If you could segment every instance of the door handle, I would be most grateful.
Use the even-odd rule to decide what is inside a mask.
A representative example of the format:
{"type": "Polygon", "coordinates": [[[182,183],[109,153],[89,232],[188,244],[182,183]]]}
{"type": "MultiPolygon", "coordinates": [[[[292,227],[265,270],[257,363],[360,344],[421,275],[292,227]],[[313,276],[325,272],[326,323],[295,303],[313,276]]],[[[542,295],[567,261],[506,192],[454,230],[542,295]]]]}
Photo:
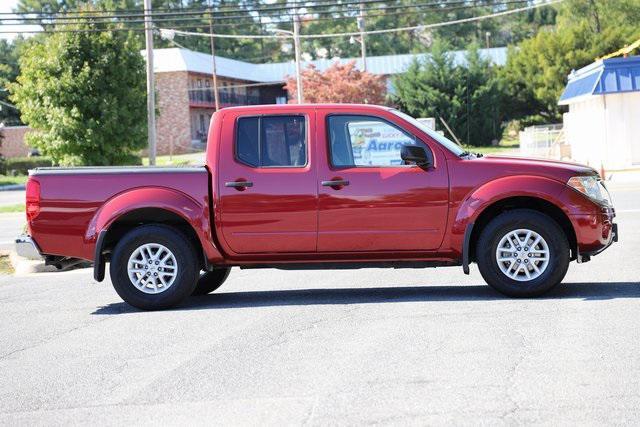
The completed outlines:
{"type": "Polygon", "coordinates": [[[240,191],[242,191],[245,189],[253,186],[253,183],[249,181],[233,181],[231,182],[225,182],[225,187],[228,187],[235,188],[240,191]]]}
{"type": "Polygon", "coordinates": [[[334,189],[349,185],[349,181],[348,180],[338,179],[334,179],[336,180],[321,181],[321,185],[323,186],[330,187],[334,188],[334,189]]]}

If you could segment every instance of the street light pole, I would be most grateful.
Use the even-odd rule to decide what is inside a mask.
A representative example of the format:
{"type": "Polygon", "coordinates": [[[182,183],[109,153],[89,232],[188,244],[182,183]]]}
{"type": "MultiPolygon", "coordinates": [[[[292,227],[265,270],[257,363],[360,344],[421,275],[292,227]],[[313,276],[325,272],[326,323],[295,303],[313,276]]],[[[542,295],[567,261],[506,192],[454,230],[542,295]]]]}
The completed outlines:
{"type": "Polygon", "coordinates": [[[293,33],[295,56],[296,79],[297,93],[297,100],[298,104],[302,104],[304,100],[303,89],[303,85],[301,75],[301,68],[299,30],[299,19],[296,8],[293,19],[293,33]]]}
{"type": "Polygon", "coordinates": [[[213,79],[213,86],[214,96],[215,110],[218,111],[219,109],[219,98],[217,80],[216,56],[215,51],[215,38],[213,35],[213,9],[210,1],[209,3],[209,25],[211,37],[210,38],[211,53],[212,57],[213,79]]]}
{"type": "Polygon", "coordinates": [[[295,58],[296,79],[297,93],[297,101],[300,105],[304,101],[303,90],[303,86],[301,74],[301,60],[300,55],[299,32],[299,24],[297,15],[294,15],[293,20],[293,31],[286,30],[280,29],[269,29],[269,31],[279,34],[285,35],[292,38],[294,42],[295,58]]]}
{"type": "Polygon", "coordinates": [[[145,37],[147,57],[146,65],[147,83],[147,104],[148,126],[148,135],[149,165],[156,165],[156,135],[155,112],[155,82],[153,60],[153,27],[151,15],[151,0],[144,0],[144,9],[145,37]]]}
{"type": "Polygon", "coordinates": [[[358,20],[358,27],[360,31],[361,56],[362,66],[362,71],[366,71],[367,68],[366,63],[366,53],[365,30],[364,6],[364,5],[361,1],[360,4],[360,10],[358,20]]]}

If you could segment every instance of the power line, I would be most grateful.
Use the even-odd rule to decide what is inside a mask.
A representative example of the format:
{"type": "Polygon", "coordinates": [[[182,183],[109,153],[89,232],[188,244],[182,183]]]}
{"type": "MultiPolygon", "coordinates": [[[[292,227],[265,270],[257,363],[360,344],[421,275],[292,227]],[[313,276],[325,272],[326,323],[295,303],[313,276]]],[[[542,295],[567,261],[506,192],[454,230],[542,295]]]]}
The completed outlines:
{"type": "MultiPolygon", "coordinates": [[[[110,14],[112,15],[124,12],[134,12],[130,15],[120,15],[123,16],[141,16],[145,14],[139,10],[129,9],[128,10],[94,11],[78,11],[46,12],[1,12],[0,16],[5,15],[31,15],[48,17],[50,18],[56,15],[65,15],[96,16],[98,17],[110,14]]],[[[278,5],[256,8],[213,9],[215,13],[224,13],[247,12],[245,11],[256,12],[290,10],[293,8],[288,5],[278,5]]],[[[314,4],[301,7],[308,10],[317,8],[356,5],[360,3],[358,0],[351,0],[339,3],[335,2],[325,4],[317,2],[314,4]]],[[[153,17],[163,13],[167,15],[190,13],[208,13],[209,9],[201,9],[197,10],[191,9],[182,10],[176,9],[170,9],[170,12],[166,12],[152,13],[153,17]]],[[[366,4],[387,3],[387,0],[361,0],[366,4]]]]}
{"type": "MultiPolygon", "coordinates": [[[[105,13],[140,12],[140,9],[131,9],[121,8],[119,9],[85,10],[87,11],[77,10],[61,10],[48,12],[46,11],[32,11],[10,12],[0,12],[0,15],[31,14],[49,16],[59,14],[66,14],[105,13]]],[[[347,4],[349,2],[338,3],[334,0],[315,0],[313,5],[309,5],[304,7],[317,7],[335,5],[347,4]],[[322,3],[330,3],[328,5],[322,3]]],[[[190,7],[166,7],[162,8],[154,8],[153,14],[156,15],[155,11],[163,11],[167,12],[178,11],[191,10],[190,7]]],[[[223,10],[228,9],[232,11],[235,10],[241,11],[246,9],[241,8],[231,9],[231,6],[223,6],[223,9],[218,8],[217,10],[223,10]]],[[[370,2],[383,3],[387,2],[389,0],[370,0],[370,2]]],[[[253,4],[260,4],[260,0],[256,0],[253,4]]],[[[285,6],[281,8],[290,8],[290,6],[285,6]]],[[[207,11],[208,8],[200,10],[207,11]]]]}
{"type": "MultiPolygon", "coordinates": [[[[366,31],[362,32],[362,34],[368,35],[420,30],[458,24],[462,23],[479,21],[496,17],[503,16],[547,6],[559,3],[565,0],[553,0],[542,3],[490,14],[436,23],[396,28],[366,31]]],[[[190,32],[175,30],[168,30],[180,35],[186,35],[206,37],[233,38],[266,38],[283,37],[281,36],[259,35],[242,35],[220,34],[211,34],[190,32]]],[[[359,36],[361,32],[345,32],[341,33],[315,34],[299,35],[300,39],[310,39],[359,36]]]]}
{"type": "MultiPolygon", "coordinates": [[[[144,12],[134,11],[138,13],[126,14],[120,14],[118,10],[111,13],[96,11],[71,11],[67,12],[57,12],[53,13],[41,12],[24,12],[20,13],[12,12],[1,12],[0,16],[8,15],[13,16],[22,16],[22,18],[2,18],[8,20],[37,21],[66,18],[69,19],[100,19],[123,18],[141,18],[145,17],[144,12]],[[32,15],[41,16],[33,18],[32,15]]],[[[323,11],[313,11],[316,8],[325,8],[357,6],[361,3],[364,4],[374,4],[383,3],[383,7],[377,7],[377,9],[391,10],[401,8],[408,8],[427,5],[432,6],[445,6],[455,4],[469,4],[468,0],[449,1],[425,3],[417,5],[406,4],[394,5],[389,5],[386,0],[352,0],[339,3],[335,2],[327,4],[315,4],[301,7],[302,9],[313,10],[309,13],[322,14],[332,13],[337,12],[329,10],[323,11]]],[[[238,12],[247,12],[252,13],[286,11],[290,11],[294,9],[290,6],[270,6],[262,8],[240,8],[224,10],[214,10],[213,14],[222,14],[238,12]]],[[[176,10],[172,12],[160,13],[155,12],[151,13],[152,18],[170,16],[199,15],[207,15],[211,13],[209,9],[196,9],[176,10]]],[[[243,17],[247,15],[240,15],[238,16],[219,16],[215,19],[243,17]]],[[[477,7],[480,0],[472,0],[473,4],[467,5],[470,7],[477,7]]],[[[497,4],[489,2],[480,6],[490,6],[497,4]]],[[[305,15],[301,13],[289,13],[289,15],[305,15]]],[[[354,9],[350,12],[358,12],[358,9],[354,9]]],[[[367,10],[374,10],[374,8],[368,8],[367,10]]]]}
{"type": "MultiPolygon", "coordinates": [[[[480,7],[492,7],[505,6],[511,4],[518,4],[525,3],[529,0],[513,0],[493,3],[490,5],[465,5],[449,7],[441,7],[425,10],[421,9],[416,12],[374,13],[366,14],[370,17],[384,17],[414,15],[417,13],[430,11],[441,12],[445,12],[455,10],[479,8],[480,7]]],[[[144,20],[96,21],[92,18],[87,19],[91,22],[82,21],[78,18],[71,18],[71,20],[57,18],[52,22],[44,24],[39,24],[44,26],[53,25],[110,24],[133,24],[144,23],[144,20]]],[[[214,26],[219,27],[243,27],[250,24],[261,26],[265,25],[283,23],[282,21],[274,22],[263,22],[262,17],[242,16],[238,18],[250,20],[248,23],[237,23],[231,24],[219,23],[214,26]]],[[[198,27],[198,21],[203,21],[208,18],[202,17],[192,18],[176,18],[154,19],[155,23],[193,22],[193,25],[179,27],[173,26],[175,28],[194,28],[198,27]]],[[[357,19],[356,15],[352,16],[337,16],[310,18],[303,20],[306,22],[313,22],[331,20],[336,20],[357,19]]],[[[405,5],[391,8],[392,7],[377,10],[383,10],[405,8],[419,8],[437,5],[434,3],[424,3],[422,4],[405,5]]],[[[25,24],[19,23],[9,23],[3,22],[2,25],[9,26],[19,26],[25,24]]],[[[465,1],[460,1],[456,2],[450,2],[446,4],[453,4],[468,3],[465,1]]],[[[341,12],[335,11],[329,12],[334,15],[341,12]]],[[[139,28],[133,27],[127,29],[137,30],[139,28]]],[[[201,22],[202,27],[208,24],[201,22]]],[[[0,19],[0,21],[5,21],[10,19],[0,19]]],[[[121,31],[127,28],[117,29],[121,31]]],[[[232,17],[221,17],[225,19],[232,17]]],[[[106,17],[99,19],[108,19],[106,17]]],[[[55,32],[55,30],[46,32],[55,32]]]]}
{"type": "MultiPolygon", "coordinates": [[[[465,18],[457,20],[440,23],[419,25],[408,27],[369,31],[364,34],[379,34],[431,28],[467,22],[471,22],[533,9],[558,3],[564,0],[556,0],[528,6],[522,8],[512,9],[478,17],[465,18]]],[[[100,29],[96,28],[82,29],[46,29],[42,30],[0,31],[0,34],[41,33],[39,32],[52,33],[85,33],[119,31],[143,31],[142,27],[130,27],[126,28],[116,28],[100,29]]],[[[246,35],[227,34],[215,33],[213,37],[236,39],[269,39],[278,38],[279,36],[267,34],[257,35],[256,34],[246,35]]],[[[357,36],[361,32],[345,32],[343,33],[307,35],[301,35],[300,38],[324,38],[348,36],[357,36]]],[[[177,30],[180,28],[197,28],[200,26],[195,25],[173,26],[177,34],[188,35],[193,35],[205,37],[210,37],[212,34],[204,33],[199,33],[177,30]]],[[[120,25],[128,23],[128,21],[93,23],[96,25],[105,24],[120,25]]],[[[493,6],[502,6],[508,4],[523,2],[518,0],[513,0],[502,3],[494,3],[493,6]]],[[[244,26],[248,24],[217,24],[216,27],[227,26],[233,27],[244,26]]],[[[323,20],[327,18],[313,18],[305,20],[307,22],[323,20]]],[[[266,23],[253,21],[252,24],[258,25],[273,24],[278,23],[266,23]]],[[[333,17],[332,19],[355,19],[355,17],[333,17]]],[[[377,14],[379,16],[392,15],[390,14],[377,14]]]]}

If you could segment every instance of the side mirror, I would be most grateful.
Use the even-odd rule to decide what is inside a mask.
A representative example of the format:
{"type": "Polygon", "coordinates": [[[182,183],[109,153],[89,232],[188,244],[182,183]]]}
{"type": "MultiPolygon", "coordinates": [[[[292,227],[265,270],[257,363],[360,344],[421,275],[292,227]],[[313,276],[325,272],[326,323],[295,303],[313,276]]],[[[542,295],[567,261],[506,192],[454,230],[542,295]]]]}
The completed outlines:
{"type": "Polygon", "coordinates": [[[430,152],[428,152],[426,148],[422,146],[412,145],[404,145],[401,150],[401,158],[404,162],[408,162],[413,163],[423,168],[427,168],[433,165],[433,160],[430,152]]]}

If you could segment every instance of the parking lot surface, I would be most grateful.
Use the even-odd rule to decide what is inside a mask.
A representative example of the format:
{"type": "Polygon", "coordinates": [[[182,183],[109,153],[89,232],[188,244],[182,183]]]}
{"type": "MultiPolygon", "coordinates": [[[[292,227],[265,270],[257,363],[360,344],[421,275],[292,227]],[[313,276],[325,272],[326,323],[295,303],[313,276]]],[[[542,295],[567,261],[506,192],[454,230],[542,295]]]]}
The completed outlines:
{"type": "Polygon", "coordinates": [[[121,302],[108,281],[96,284],[88,270],[17,277],[0,275],[0,424],[123,424],[179,424],[187,422],[249,424],[352,424],[356,423],[413,424],[637,424],[640,420],[640,278],[640,185],[629,183],[612,187],[621,232],[621,241],[585,265],[572,264],[563,285],[541,299],[506,299],[485,285],[474,264],[470,277],[462,274],[461,268],[298,272],[234,269],[226,285],[212,295],[191,299],[179,309],[161,312],[140,312],[121,302]]]}

